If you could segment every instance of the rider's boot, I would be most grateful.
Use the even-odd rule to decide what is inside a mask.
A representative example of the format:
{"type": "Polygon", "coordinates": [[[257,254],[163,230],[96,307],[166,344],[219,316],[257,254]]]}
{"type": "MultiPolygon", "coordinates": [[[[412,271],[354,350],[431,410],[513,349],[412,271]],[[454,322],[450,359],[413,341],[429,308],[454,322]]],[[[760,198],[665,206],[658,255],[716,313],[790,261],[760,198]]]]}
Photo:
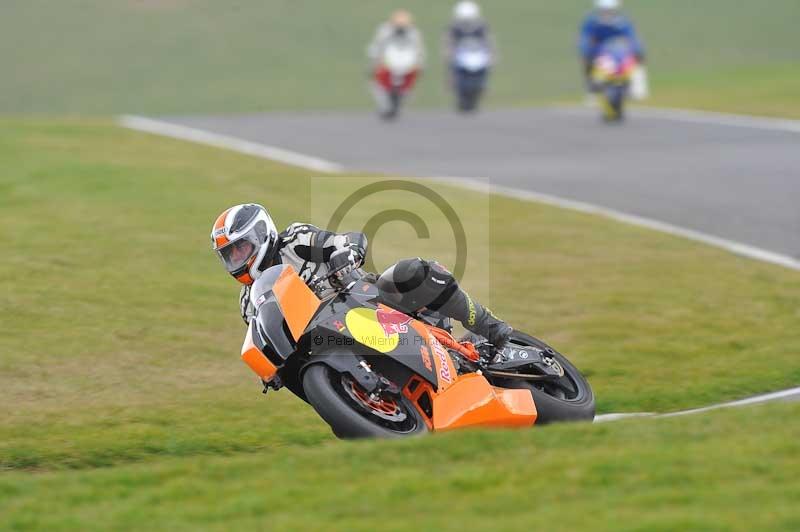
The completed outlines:
{"type": "Polygon", "coordinates": [[[494,315],[491,310],[477,302],[473,301],[467,293],[459,288],[453,292],[448,301],[437,310],[442,314],[457,320],[469,331],[485,338],[491,346],[487,351],[486,364],[491,365],[495,360],[497,351],[505,345],[513,331],[512,327],[494,315]]]}

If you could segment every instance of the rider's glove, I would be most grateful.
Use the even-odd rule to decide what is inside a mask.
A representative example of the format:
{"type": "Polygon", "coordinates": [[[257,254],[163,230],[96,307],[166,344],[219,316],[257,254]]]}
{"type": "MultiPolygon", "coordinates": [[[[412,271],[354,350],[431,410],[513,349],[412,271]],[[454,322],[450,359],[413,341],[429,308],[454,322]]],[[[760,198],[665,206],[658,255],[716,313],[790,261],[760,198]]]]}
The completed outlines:
{"type": "Polygon", "coordinates": [[[329,268],[333,275],[333,280],[339,287],[345,287],[349,282],[353,280],[354,274],[363,260],[363,255],[358,248],[353,245],[347,248],[338,250],[331,254],[329,261],[329,268]]]}
{"type": "Polygon", "coordinates": [[[243,286],[240,292],[240,312],[243,320],[245,324],[249,324],[250,319],[254,316],[254,313],[251,305],[250,304],[250,286],[243,286]]]}

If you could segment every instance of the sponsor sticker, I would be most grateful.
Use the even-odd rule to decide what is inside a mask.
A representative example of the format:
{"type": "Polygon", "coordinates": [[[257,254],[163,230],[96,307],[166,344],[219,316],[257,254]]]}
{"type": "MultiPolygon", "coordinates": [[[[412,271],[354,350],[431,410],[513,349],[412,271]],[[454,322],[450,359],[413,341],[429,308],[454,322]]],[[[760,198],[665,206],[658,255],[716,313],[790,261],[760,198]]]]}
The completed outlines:
{"type": "Polygon", "coordinates": [[[429,342],[432,347],[434,352],[439,359],[440,363],[439,374],[440,378],[448,383],[452,383],[452,375],[450,371],[449,360],[449,356],[447,352],[434,336],[429,335],[429,342]]]}
{"type": "Polygon", "coordinates": [[[420,346],[420,353],[422,357],[423,363],[429,371],[433,371],[432,362],[429,351],[425,346],[420,346]]]}
{"type": "Polygon", "coordinates": [[[386,307],[379,307],[376,312],[377,319],[384,333],[387,338],[394,334],[407,333],[408,331],[408,324],[413,319],[402,312],[386,307]]]}
{"type": "Polygon", "coordinates": [[[387,330],[378,318],[376,310],[364,307],[349,309],[345,317],[345,323],[347,328],[354,339],[360,343],[382,353],[386,353],[395,349],[400,343],[400,339],[399,334],[395,333],[387,334],[387,330]]]}

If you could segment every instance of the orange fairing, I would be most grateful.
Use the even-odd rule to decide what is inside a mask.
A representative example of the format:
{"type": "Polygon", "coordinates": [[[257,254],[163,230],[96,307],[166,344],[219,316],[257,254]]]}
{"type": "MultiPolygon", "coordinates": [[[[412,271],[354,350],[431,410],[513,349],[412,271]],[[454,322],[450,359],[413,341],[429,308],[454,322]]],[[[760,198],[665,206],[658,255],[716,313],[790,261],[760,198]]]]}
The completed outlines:
{"type": "Polygon", "coordinates": [[[314,293],[296,273],[294,269],[289,265],[283,271],[274,284],[272,290],[284,315],[286,321],[294,339],[296,341],[302,336],[309,322],[318,308],[321,302],[314,293]]]}
{"type": "Polygon", "coordinates": [[[253,330],[254,322],[251,321],[246,335],[241,354],[243,360],[262,380],[267,381],[271,380],[277,372],[277,369],[255,345],[253,341],[253,330]]]}
{"type": "Polygon", "coordinates": [[[474,373],[461,375],[451,386],[433,398],[433,430],[446,430],[476,426],[520,427],[533,425],[537,417],[537,411],[530,390],[494,388],[482,375],[474,373]]]}
{"type": "MultiPolygon", "coordinates": [[[[429,383],[418,376],[412,376],[404,388],[403,393],[416,407],[420,412],[428,428],[433,430],[433,423],[426,409],[421,407],[421,400],[424,395],[429,402],[436,394],[433,388],[429,383]]],[[[428,402],[429,407],[432,403],[428,402]]]]}
{"type": "Polygon", "coordinates": [[[412,319],[409,325],[425,340],[432,356],[434,364],[437,381],[437,388],[440,392],[446,389],[457,379],[457,371],[449,354],[447,351],[432,333],[430,328],[421,322],[412,319]]]}

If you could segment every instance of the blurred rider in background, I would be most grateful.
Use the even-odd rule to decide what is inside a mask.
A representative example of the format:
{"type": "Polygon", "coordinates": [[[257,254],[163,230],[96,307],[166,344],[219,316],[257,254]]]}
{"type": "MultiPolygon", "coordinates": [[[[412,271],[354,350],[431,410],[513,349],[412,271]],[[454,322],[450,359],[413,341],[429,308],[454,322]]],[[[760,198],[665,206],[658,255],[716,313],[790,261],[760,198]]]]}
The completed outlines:
{"type": "Polygon", "coordinates": [[[452,65],[456,51],[459,45],[466,40],[476,40],[484,44],[494,58],[495,54],[495,42],[487,24],[483,18],[479,5],[472,1],[467,0],[458,2],[453,9],[452,21],[445,33],[443,47],[443,56],[448,65],[452,65]]]}
{"type": "Polygon", "coordinates": [[[579,51],[582,58],[587,90],[591,94],[594,88],[590,78],[594,60],[604,42],[620,37],[627,38],[640,65],[644,63],[644,48],[638,37],[632,21],[621,11],[621,0],[594,0],[594,10],[585,17],[580,30],[579,43],[579,51]]]}
{"type": "Polygon", "coordinates": [[[385,119],[392,119],[397,115],[403,95],[410,92],[424,66],[425,52],[423,40],[420,31],[414,26],[412,16],[408,11],[398,10],[393,13],[388,21],[379,26],[367,49],[367,53],[370,63],[371,91],[377,105],[380,116],[385,119]],[[397,54],[391,55],[391,50],[402,51],[399,64],[397,54]],[[394,56],[394,63],[385,61],[394,56]]]}
{"type": "Polygon", "coordinates": [[[398,42],[405,46],[411,46],[417,49],[419,55],[421,66],[424,62],[425,54],[425,49],[423,39],[419,30],[415,27],[412,16],[407,10],[398,10],[392,13],[388,21],[383,23],[378,27],[374,36],[367,49],[367,54],[374,68],[379,63],[387,46],[394,42],[398,42]]]}

